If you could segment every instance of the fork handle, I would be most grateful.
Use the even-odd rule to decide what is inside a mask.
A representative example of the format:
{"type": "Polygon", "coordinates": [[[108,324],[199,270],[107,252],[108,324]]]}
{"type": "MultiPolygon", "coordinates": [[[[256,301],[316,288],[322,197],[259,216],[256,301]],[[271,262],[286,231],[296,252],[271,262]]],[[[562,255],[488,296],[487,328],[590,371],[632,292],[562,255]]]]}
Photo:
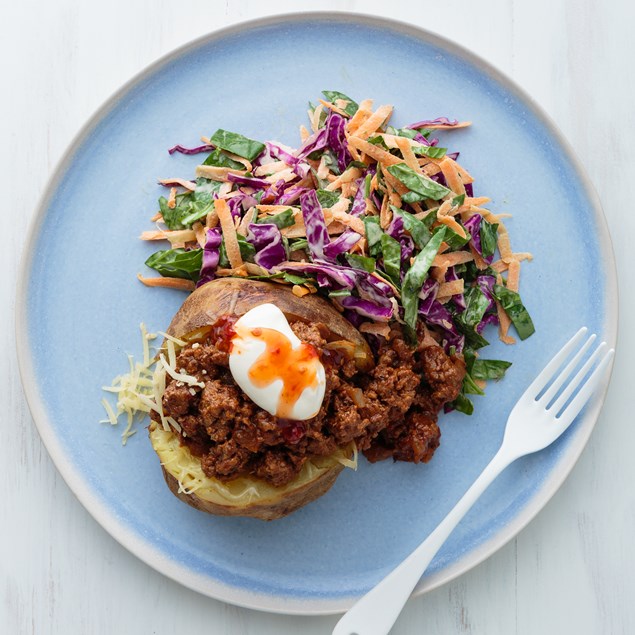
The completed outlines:
{"type": "Polygon", "coordinates": [[[340,620],[333,631],[333,635],[387,635],[395,622],[412,591],[435,555],[459,522],[496,477],[512,462],[517,458],[503,445],[473,484],[455,506],[419,547],[414,550],[404,561],[356,603],[340,620]]]}

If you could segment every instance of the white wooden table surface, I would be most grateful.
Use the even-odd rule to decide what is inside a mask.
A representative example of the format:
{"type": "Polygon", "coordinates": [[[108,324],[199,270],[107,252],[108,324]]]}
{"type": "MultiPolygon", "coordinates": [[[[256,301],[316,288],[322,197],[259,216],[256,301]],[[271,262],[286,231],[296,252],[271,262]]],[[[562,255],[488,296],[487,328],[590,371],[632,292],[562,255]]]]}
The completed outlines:
{"type": "Polygon", "coordinates": [[[0,0],[1,31],[0,172],[3,176],[0,311],[0,625],[1,634],[195,633],[243,635],[330,634],[337,617],[308,618],[277,616],[236,608],[194,593],[161,576],[123,549],[85,511],[56,472],[37,434],[22,393],[13,338],[14,282],[27,224],[52,169],[79,127],[118,86],[157,57],[201,34],[248,18],[297,10],[345,10],[372,13],[408,21],[445,35],[481,55],[526,88],[556,121],[577,152],[599,191],[613,238],[620,277],[621,301],[620,341],[613,379],[603,414],[582,457],[560,491],[527,529],[490,559],[456,581],[409,603],[393,631],[398,635],[462,633],[501,635],[635,633],[635,460],[630,355],[635,352],[634,274],[631,241],[635,235],[635,212],[630,194],[635,170],[635,94],[631,68],[635,53],[635,3],[625,0],[542,0],[438,1],[319,0],[300,3],[289,0],[180,0],[112,0],[100,3],[77,0],[0,0]]]}

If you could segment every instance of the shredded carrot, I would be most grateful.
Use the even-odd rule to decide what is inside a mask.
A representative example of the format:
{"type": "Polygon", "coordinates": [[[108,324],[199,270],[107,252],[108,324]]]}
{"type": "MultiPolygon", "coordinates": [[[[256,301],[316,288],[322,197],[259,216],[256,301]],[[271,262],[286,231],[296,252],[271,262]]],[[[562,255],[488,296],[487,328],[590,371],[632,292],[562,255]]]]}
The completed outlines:
{"type": "Polygon", "coordinates": [[[452,216],[444,215],[439,217],[438,218],[438,222],[448,227],[462,238],[468,237],[464,229],[452,216]]]}
{"type": "Polygon", "coordinates": [[[226,151],[225,150],[225,154],[231,159],[239,163],[243,164],[247,172],[252,172],[252,164],[246,159],[240,156],[230,152],[226,151]]]}
{"type": "Polygon", "coordinates": [[[346,198],[354,196],[358,189],[354,182],[346,182],[342,184],[342,192],[341,197],[346,198]]]}
{"type": "Polygon", "coordinates": [[[430,275],[440,284],[444,283],[447,274],[448,266],[432,266],[430,270],[430,275]]]}
{"type": "Polygon", "coordinates": [[[167,204],[168,208],[173,209],[176,207],[176,197],[177,191],[176,187],[171,187],[170,192],[167,200],[167,204]]]}
{"type": "Polygon", "coordinates": [[[353,160],[362,162],[362,153],[357,149],[351,146],[348,147],[349,153],[350,153],[353,160]]]}
{"type": "Polygon", "coordinates": [[[195,172],[197,177],[204,177],[215,181],[226,182],[228,179],[228,174],[244,175],[246,171],[223,167],[204,165],[197,165],[195,172]]]}
{"type": "Polygon", "coordinates": [[[354,134],[358,130],[360,126],[364,124],[368,118],[372,115],[373,100],[365,100],[360,103],[357,111],[353,117],[351,118],[346,127],[348,134],[354,134]]]}
{"type": "Polygon", "coordinates": [[[233,269],[237,269],[243,265],[243,262],[237,238],[236,230],[230,208],[224,199],[216,199],[214,206],[219,219],[223,235],[227,257],[233,269]]]}
{"type": "Polygon", "coordinates": [[[345,111],[331,102],[320,99],[319,98],[319,102],[326,108],[346,118],[350,117],[345,111]]]}
{"type": "Polygon", "coordinates": [[[378,215],[379,211],[376,208],[373,201],[369,198],[365,198],[365,202],[366,206],[365,213],[368,215],[374,216],[378,215]]]}
{"type": "Polygon", "coordinates": [[[386,181],[387,192],[389,200],[390,205],[392,205],[398,208],[402,208],[402,203],[400,195],[399,195],[388,181],[386,181]]]}
{"type": "Polygon", "coordinates": [[[165,230],[145,231],[140,235],[140,239],[145,241],[166,240],[170,241],[172,243],[181,243],[193,241],[196,239],[195,231],[187,229],[188,230],[165,230]]]}
{"type": "Polygon", "coordinates": [[[285,236],[290,239],[293,238],[297,238],[306,237],[306,229],[303,221],[301,217],[299,218],[296,217],[295,223],[292,225],[284,228],[280,230],[283,236],[285,236]]]}
{"type": "Polygon", "coordinates": [[[310,135],[309,131],[307,129],[304,125],[300,125],[300,137],[303,144],[306,141],[310,135]]]}
{"type": "Polygon", "coordinates": [[[361,176],[361,172],[359,168],[353,167],[348,169],[342,174],[326,186],[326,191],[333,191],[340,188],[342,184],[351,182],[357,179],[361,176]]]}
{"type": "Polygon", "coordinates": [[[348,140],[349,145],[363,152],[367,155],[384,165],[388,166],[400,163],[404,163],[403,159],[397,157],[375,145],[368,142],[358,137],[352,136],[348,140]]]}
{"type": "Polygon", "coordinates": [[[472,255],[474,259],[476,265],[479,270],[484,270],[488,267],[487,263],[478,252],[471,243],[468,243],[469,248],[472,255]]]}
{"type": "Polygon", "coordinates": [[[333,219],[340,222],[349,227],[361,235],[365,235],[365,226],[363,221],[359,217],[353,216],[345,212],[341,212],[333,209],[332,210],[333,219]]]}
{"type": "Polygon", "coordinates": [[[511,325],[511,320],[507,314],[504,310],[501,304],[496,299],[496,305],[499,322],[499,339],[506,344],[515,344],[516,340],[511,336],[508,335],[508,332],[511,325]]]}
{"type": "Polygon", "coordinates": [[[469,209],[469,214],[470,216],[476,213],[480,214],[485,220],[493,224],[499,224],[501,218],[508,218],[512,216],[509,214],[501,214],[495,215],[488,209],[472,205],[469,209]]]}
{"type": "Polygon", "coordinates": [[[144,277],[140,274],[136,276],[143,284],[149,287],[161,287],[177,289],[187,291],[193,291],[195,288],[195,283],[192,281],[179,278],[165,277],[154,277],[150,278],[144,277]]]}
{"type": "MultiPolygon", "coordinates": [[[[303,218],[300,210],[294,208],[294,224],[290,226],[280,229],[282,235],[288,238],[297,238],[306,236],[306,230],[303,218]]],[[[334,214],[340,215],[343,220],[350,216],[344,212],[334,212],[328,208],[324,208],[323,212],[329,235],[341,233],[348,227],[342,222],[334,222],[334,214]]],[[[360,219],[355,219],[361,223],[360,219]]]]}
{"type": "Polygon", "coordinates": [[[460,176],[455,162],[451,159],[447,157],[444,157],[440,164],[440,168],[445,178],[447,185],[451,191],[458,195],[465,194],[465,188],[460,176]]]}
{"type": "Polygon", "coordinates": [[[386,183],[390,185],[394,190],[398,194],[401,196],[409,191],[405,185],[386,170],[382,170],[382,174],[386,183]]]}
{"type": "Polygon", "coordinates": [[[398,137],[394,138],[396,143],[401,152],[407,166],[414,170],[415,172],[420,173],[422,172],[421,168],[413,151],[410,142],[410,140],[405,137],[398,137]]]}
{"type": "Polygon", "coordinates": [[[441,169],[438,164],[434,162],[427,157],[418,160],[420,166],[425,174],[429,176],[433,176],[440,173],[441,169]]]}
{"type": "Polygon", "coordinates": [[[498,249],[500,253],[502,260],[508,262],[512,259],[513,253],[511,248],[509,236],[507,230],[501,222],[498,227],[498,249]]]}
{"type": "Polygon", "coordinates": [[[269,272],[262,267],[254,263],[245,262],[243,266],[248,275],[256,276],[267,275],[269,272]]]}
{"type": "Polygon", "coordinates": [[[439,287],[437,295],[437,299],[443,298],[443,297],[456,295],[464,292],[464,279],[458,279],[453,281],[447,282],[443,282],[439,287]]]}
{"type": "Polygon", "coordinates": [[[464,251],[459,251],[446,254],[437,255],[432,262],[432,266],[441,267],[448,267],[469,262],[474,259],[472,254],[464,251]]]}
{"type": "Polygon", "coordinates": [[[385,229],[389,226],[392,219],[392,212],[389,206],[389,197],[384,197],[382,203],[380,211],[380,228],[385,229]]]}
{"type": "Polygon", "coordinates": [[[466,196],[463,203],[460,207],[458,211],[463,212],[468,210],[472,207],[478,207],[487,203],[490,202],[491,199],[487,197],[468,197],[466,196]]]}
{"type": "Polygon", "coordinates": [[[247,236],[249,224],[253,223],[257,213],[256,207],[250,207],[247,211],[240,222],[237,229],[237,233],[243,236],[247,236]]]}
{"type": "Polygon", "coordinates": [[[274,174],[269,175],[264,177],[264,179],[272,184],[274,184],[281,180],[288,182],[296,178],[296,175],[292,167],[287,167],[274,174]]]}
{"type": "Polygon", "coordinates": [[[244,264],[239,267],[227,269],[223,268],[216,269],[216,274],[221,277],[247,277],[249,274],[245,265],[244,264]]]}
{"type": "Polygon", "coordinates": [[[343,214],[347,213],[349,206],[350,208],[351,203],[350,199],[340,197],[336,203],[330,208],[324,208],[327,212],[329,209],[335,220],[335,215],[339,214],[343,214]]]}
{"type": "Polygon", "coordinates": [[[518,292],[519,288],[520,265],[519,261],[513,259],[509,262],[508,271],[507,284],[507,288],[514,292],[518,292]]]}
{"type": "Polygon", "coordinates": [[[192,227],[194,231],[198,245],[202,248],[204,248],[206,244],[206,228],[199,222],[195,222],[192,227]]]}
{"type": "Polygon", "coordinates": [[[390,119],[393,109],[392,105],[382,105],[354,132],[355,136],[365,139],[373,133],[381,126],[390,119]]]}
{"type": "Polygon", "coordinates": [[[265,214],[269,213],[274,214],[284,211],[291,208],[295,213],[300,211],[296,209],[289,205],[274,205],[260,204],[255,206],[259,213],[265,214]]]}
{"type": "Polygon", "coordinates": [[[452,210],[452,204],[451,200],[445,200],[439,208],[437,212],[437,217],[441,217],[449,214],[452,210]]]}
{"type": "Polygon", "coordinates": [[[309,115],[311,126],[313,132],[317,132],[319,128],[320,117],[324,109],[324,105],[320,104],[312,111],[314,112],[309,111],[309,115]]]}
{"type": "Polygon", "coordinates": [[[363,235],[360,240],[351,247],[351,251],[355,253],[359,253],[361,255],[366,255],[367,242],[365,237],[363,235]]]}
{"type": "Polygon", "coordinates": [[[292,293],[298,297],[302,297],[310,293],[309,289],[303,286],[299,285],[293,285],[292,289],[292,293]]]}
{"type": "Polygon", "coordinates": [[[218,214],[215,208],[207,213],[205,224],[205,228],[209,229],[217,226],[219,222],[218,214]]]}
{"type": "Polygon", "coordinates": [[[168,178],[166,179],[160,179],[158,184],[167,185],[176,184],[181,186],[193,192],[196,188],[196,183],[191,181],[180,178],[168,178]]]}
{"type": "Polygon", "coordinates": [[[329,167],[326,161],[326,155],[323,154],[321,158],[316,172],[318,179],[324,180],[328,178],[329,172],[329,167]]]}

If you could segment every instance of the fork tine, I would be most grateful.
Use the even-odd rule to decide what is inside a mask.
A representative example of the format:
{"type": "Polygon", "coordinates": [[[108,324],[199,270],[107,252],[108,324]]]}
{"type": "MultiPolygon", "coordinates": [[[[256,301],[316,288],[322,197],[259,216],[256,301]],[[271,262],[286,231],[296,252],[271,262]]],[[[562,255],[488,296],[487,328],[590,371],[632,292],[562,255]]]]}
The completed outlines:
{"type": "MultiPolygon", "coordinates": [[[[607,346],[605,342],[602,342],[597,348],[578,372],[573,379],[558,398],[556,402],[548,409],[556,416],[560,411],[570,397],[580,384],[589,371],[593,366],[600,355],[603,353],[607,346]]],[[[562,385],[564,381],[559,383],[562,385]]]]}
{"type": "Polygon", "coordinates": [[[582,327],[563,347],[552,359],[543,370],[530,385],[523,395],[534,399],[547,384],[551,379],[556,371],[571,352],[576,347],[587,331],[587,327],[582,327]]]}
{"type": "Polygon", "coordinates": [[[614,349],[610,349],[606,353],[589,378],[569,405],[563,412],[561,416],[556,420],[559,427],[563,430],[567,428],[575,418],[593,394],[597,386],[600,382],[610,362],[614,355],[614,349]]]}
{"type": "Polygon", "coordinates": [[[561,387],[569,377],[596,338],[596,334],[591,334],[590,336],[574,357],[554,380],[550,387],[539,400],[539,403],[544,404],[546,408],[561,387]]]}

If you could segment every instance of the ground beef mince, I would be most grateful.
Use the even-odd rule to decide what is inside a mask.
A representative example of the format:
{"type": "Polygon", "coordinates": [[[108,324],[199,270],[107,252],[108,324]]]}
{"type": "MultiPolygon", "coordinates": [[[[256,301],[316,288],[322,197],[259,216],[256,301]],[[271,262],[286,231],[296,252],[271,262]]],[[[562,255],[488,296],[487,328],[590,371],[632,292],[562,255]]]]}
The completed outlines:
{"type": "Polygon", "coordinates": [[[207,476],[226,481],[248,473],[276,486],[286,485],[295,477],[309,458],[328,455],[352,440],[371,462],[389,458],[413,462],[428,462],[439,444],[440,435],[437,418],[440,409],[459,394],[465,370],[462,358],[449,356],[438,346],[421,344],[415,349],[406,343],[399,328],[394,326],[388,339],[380,338],[375,367],[369,372],[359,372],[354,362],[339,350],[328,347],[326,338],[327,330],[323,325],[292,322],[290,326],[300,339],[313,345],[320,353],[326,376],[326,389],[321,411],[309,421],[293,421],[274,417],[253,403],[237,386],[229,370],[228,344],[223,337],[224,330],[213,328],[206,340],[185,346],[177,356],[177,367],[206,385],[203,389],[192,387],[169,377],[163,398],[164,415],[173,417],[183,429],[179,440],[200,458],[203,471],[207,476]]]}

